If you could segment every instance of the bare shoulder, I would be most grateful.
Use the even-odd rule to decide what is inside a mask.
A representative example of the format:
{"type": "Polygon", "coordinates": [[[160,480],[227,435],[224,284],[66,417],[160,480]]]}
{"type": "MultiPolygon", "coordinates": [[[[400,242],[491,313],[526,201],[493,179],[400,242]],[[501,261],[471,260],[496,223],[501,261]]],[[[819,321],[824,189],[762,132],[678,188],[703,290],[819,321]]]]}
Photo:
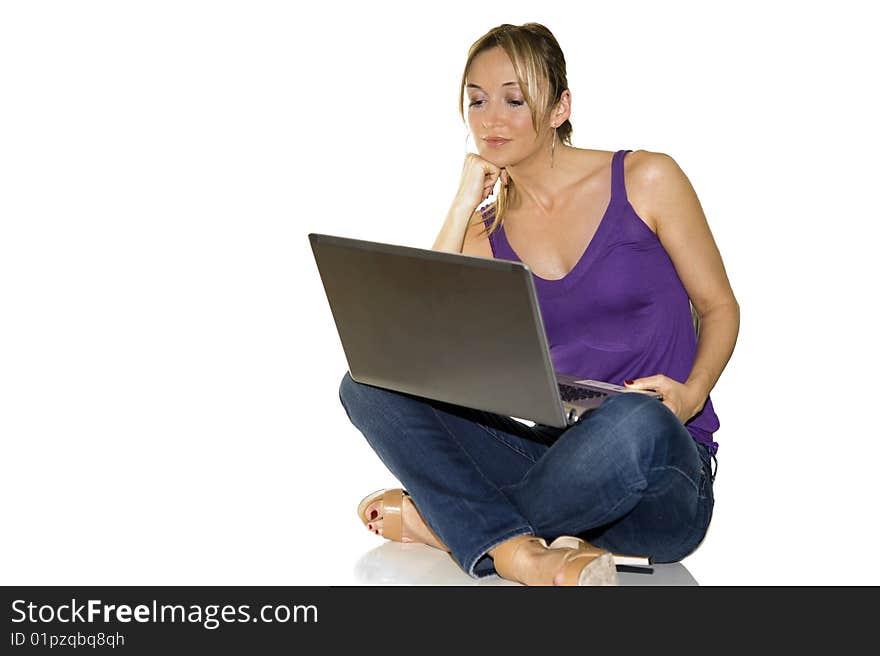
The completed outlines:
{"type": "Polygon", "coordinates": [[[644,150],[636,150],[626,155],[624,162],[628,190],[630,183],[642,183],[655,181],[664,174],[668,174],[671,167],[677,167],[675,160],[667,153],[644,150]]]}
{"type": "MultiPolygon", "coordinates": [[[[484,233],[485,225],[483,214],[477,208],[471,217],[469,226],[465,233],[464,240],[462,246],[462,254],[490,258],[494,257],[488,236],[484,233]]],[[[487,217],[491,216],[487,211],[487,217]]]]}
{"type": "Polygon", "coordinates": [[[665,153],[645,150],[637,150],[627,154],[624,163],[625,184],[628,199],[633,208],[653,232],[657,233],[660,207],[658,201],[660,193],[676,187],[685,175],[671,156],[665,153]]]}

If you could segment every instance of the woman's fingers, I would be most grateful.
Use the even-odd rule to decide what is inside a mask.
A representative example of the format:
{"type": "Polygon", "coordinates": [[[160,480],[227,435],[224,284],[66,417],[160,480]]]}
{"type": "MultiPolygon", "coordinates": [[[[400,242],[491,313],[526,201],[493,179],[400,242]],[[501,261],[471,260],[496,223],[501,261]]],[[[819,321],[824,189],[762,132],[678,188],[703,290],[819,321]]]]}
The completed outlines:
{"type": "Polygon", "coordinates": [[[468,153],[465,158],[458,195],[459,197],[477,205],[489,197],[500,180],[502,186],[507,187],[509,180],[507,171],[473,153],[468,153]]]}

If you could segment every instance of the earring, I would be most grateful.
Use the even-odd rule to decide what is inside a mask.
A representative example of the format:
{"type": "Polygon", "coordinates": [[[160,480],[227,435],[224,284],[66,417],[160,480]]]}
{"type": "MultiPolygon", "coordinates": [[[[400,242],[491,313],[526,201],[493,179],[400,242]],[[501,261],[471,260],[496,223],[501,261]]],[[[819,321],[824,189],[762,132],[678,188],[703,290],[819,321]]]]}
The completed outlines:
{"type": "Polygon", "coordinates": [[[553,137],[551,149],[551,168],[553,168],[554,157],[555,153],[555,149],[557,130],[556,126],[551,124],[551,126],[553,129],[553,137]]]}
{"type": "Polygon", "coordinates": [[[465,149],[465,153],[469,152],[468,149],[467,145],[467,141],[468,139],[471,135],[470,131],[468,130],[467,134],[466,132],[464,151],[465,149]]]}

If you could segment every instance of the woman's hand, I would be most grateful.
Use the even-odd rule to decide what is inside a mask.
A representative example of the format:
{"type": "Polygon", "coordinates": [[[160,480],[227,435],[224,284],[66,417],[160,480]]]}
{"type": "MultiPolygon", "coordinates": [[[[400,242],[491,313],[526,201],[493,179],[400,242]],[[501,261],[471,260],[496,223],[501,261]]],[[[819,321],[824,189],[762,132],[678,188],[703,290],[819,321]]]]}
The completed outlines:
{"type": "Polygon", "coordinates": [[[689,420],[703,408],[707,398],[700,389],[681,383],[664,375],[659,374],[647,377],[639,378],[632,381],[625,381],[625,387],[632,389],[655,390],[663,395],[663,404],[670,409],[683,424],[689,420]]]}
{"type": "Polygon", "coordinates": [[[502,185],[508,185],[508,178],[506,169],[498,167],[487,160],[474,153],[467,153],[463,167],[460,185],[457,196],[462,204],[474,209],[490,196],[497,181],[500,177],[502,185]]]}

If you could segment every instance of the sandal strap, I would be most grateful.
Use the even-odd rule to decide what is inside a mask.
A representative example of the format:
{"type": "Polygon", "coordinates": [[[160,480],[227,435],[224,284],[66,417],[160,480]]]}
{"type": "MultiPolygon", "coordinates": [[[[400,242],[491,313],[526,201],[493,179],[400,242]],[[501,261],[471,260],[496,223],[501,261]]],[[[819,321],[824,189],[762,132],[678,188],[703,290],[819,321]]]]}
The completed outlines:
{"type": "Polygon", "coordinates": [[[387,490],[382,497],[383,515],[383,537],[398,542],[402,541],[402,508],[404,492],[401,488],[387,490]]]}
{"type": "Polygon", "coordinates": [[[582,549],[587,549],[587,543],[582,539],[574,536],[566,535],[562,535],[550,542],[549,547],[551,549],[565,548],[582,549]]]}

